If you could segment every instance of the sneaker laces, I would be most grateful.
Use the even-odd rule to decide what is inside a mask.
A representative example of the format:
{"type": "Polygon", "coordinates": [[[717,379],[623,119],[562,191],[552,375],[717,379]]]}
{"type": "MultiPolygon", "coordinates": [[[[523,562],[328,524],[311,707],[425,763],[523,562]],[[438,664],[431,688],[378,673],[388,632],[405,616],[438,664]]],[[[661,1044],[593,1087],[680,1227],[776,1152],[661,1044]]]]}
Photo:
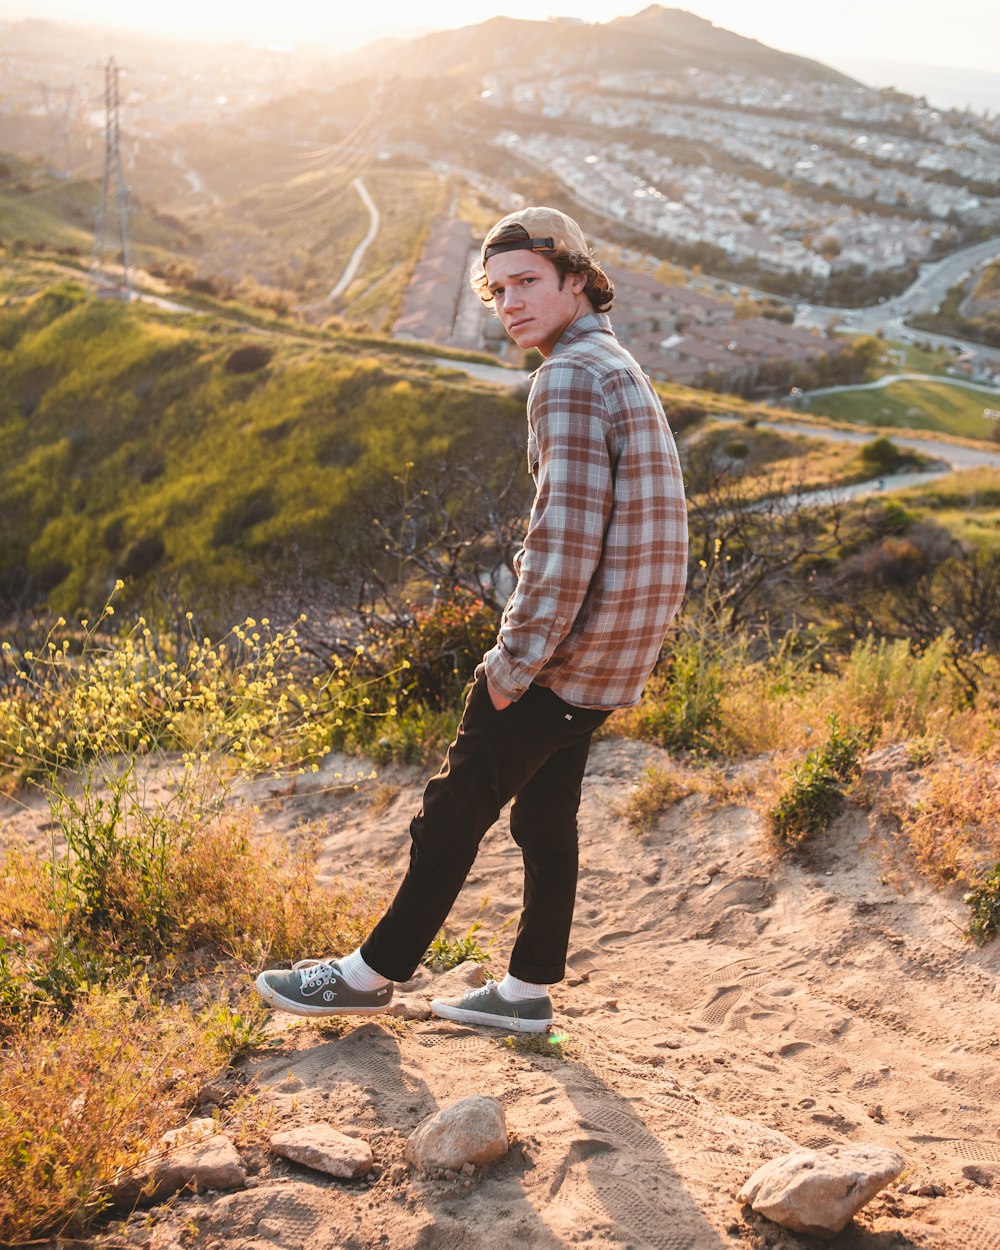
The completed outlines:
{"type": "Polygon", "coordinates": [[[303,960],[296,968],[300,978],[300,987],[303,991],[319,987],[331,980],[334,974],[333,966],[329,963],[320,961],[313,961],[303,960]]]}

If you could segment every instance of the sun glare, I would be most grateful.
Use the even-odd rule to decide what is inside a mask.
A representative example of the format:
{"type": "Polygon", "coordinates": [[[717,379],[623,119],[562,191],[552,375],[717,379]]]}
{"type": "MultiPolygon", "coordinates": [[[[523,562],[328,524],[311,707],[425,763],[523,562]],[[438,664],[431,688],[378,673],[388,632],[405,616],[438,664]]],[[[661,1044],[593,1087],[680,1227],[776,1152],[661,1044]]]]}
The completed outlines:
{"type": "MultiPolygon", "coordinates": [[[[385,36],[411,37],[425,32],[477,24],[497,15],[534,20],[556,17],[603,23],[642,11],[647,0],[484,0],[428,0],[416,7],[408,0],[375,0],[368,4],[314,3],[276,5],[270,0],[181,0],[141,7],[129,0],[0,0],[0,19],[31,17],[148,32],[158,35],[347,48],[385,36]]],[[[834,21],[827,7],[801,4],[801,0],[762,0],[750,7],[742,0],[664,0],[665,7],[684,8],[722,27],[786,51],[820,59],[845,55],[879,57],[897,61],[995,70],[995,48],[1000,45],[1000,10],[993,0],[963,0],[953,22],[942,24],[937,0],[891,0],[876,6],[868,0],[841,0],[834,21]]]]}

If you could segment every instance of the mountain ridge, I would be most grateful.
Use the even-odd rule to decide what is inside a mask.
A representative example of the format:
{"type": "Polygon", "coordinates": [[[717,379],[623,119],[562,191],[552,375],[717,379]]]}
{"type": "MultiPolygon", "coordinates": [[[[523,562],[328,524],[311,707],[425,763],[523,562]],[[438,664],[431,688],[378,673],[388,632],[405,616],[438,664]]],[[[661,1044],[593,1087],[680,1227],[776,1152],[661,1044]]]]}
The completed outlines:
{"type": "Polygon", "coordinates": [[[581,69],[607,61],[631,70],[718,69],[720,56],[726,57],[726,68],[792,81],[805,79],[852,84],[855,79],[815,60],[778,50],[723,28],[686,10],[653,4],[630,16],[614,18],[605,23],[579,23],[554,19],[536,20],[498,16],[474,25],[434,32],[404,41],[387,55],[384,39],[340,57],[334,64],[361,77],[419,77],[429,73],[466,74],[486,72],[490,66],[520,55],[550,64],[553,57],[579,56],[581,69]]]}

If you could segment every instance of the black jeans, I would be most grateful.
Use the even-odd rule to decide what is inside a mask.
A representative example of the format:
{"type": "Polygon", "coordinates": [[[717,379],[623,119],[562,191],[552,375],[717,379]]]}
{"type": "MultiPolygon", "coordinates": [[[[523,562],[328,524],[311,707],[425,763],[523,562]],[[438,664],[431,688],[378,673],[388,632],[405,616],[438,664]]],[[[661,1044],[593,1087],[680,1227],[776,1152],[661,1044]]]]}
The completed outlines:
{"type": "Polygon", "coordinates": [[[525,862],[523,908],[508,970],[517,978],[546,985],[562,980],[575,899],[578,864],[577,813],[592,734],[610,712],[569,706],[548,688],[532,685],[518,701],[498,713],[491,702],[483,670],[478,670],[457,734],[439,773],[426,786],[420,811],[411,823],[410,865],[388,910],[360,948],[367,965],[394,981],[407,981],[444,922],[474,862],[480,842],[511,797],[510,829],[525,862]]]}

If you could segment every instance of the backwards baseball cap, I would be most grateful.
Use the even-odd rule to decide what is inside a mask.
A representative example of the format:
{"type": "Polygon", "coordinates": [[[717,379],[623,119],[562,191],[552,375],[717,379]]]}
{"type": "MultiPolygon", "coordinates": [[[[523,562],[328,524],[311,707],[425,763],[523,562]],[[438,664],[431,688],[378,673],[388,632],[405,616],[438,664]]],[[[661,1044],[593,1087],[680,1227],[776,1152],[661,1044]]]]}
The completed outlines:
{"type": "Polygon", "coordinates": [[[559,210],[537,205],[514,212],[501,219],[488,233],[481,249],[481,263],[485,265],[486,260],[499,253],[515,250],[531,250],[546,253],[574,252],[584,256],[589,255],[589,249],[581,228],[575,221],[559,210]],[[522,229],[510,238],[515,227],[522,229]]]}

